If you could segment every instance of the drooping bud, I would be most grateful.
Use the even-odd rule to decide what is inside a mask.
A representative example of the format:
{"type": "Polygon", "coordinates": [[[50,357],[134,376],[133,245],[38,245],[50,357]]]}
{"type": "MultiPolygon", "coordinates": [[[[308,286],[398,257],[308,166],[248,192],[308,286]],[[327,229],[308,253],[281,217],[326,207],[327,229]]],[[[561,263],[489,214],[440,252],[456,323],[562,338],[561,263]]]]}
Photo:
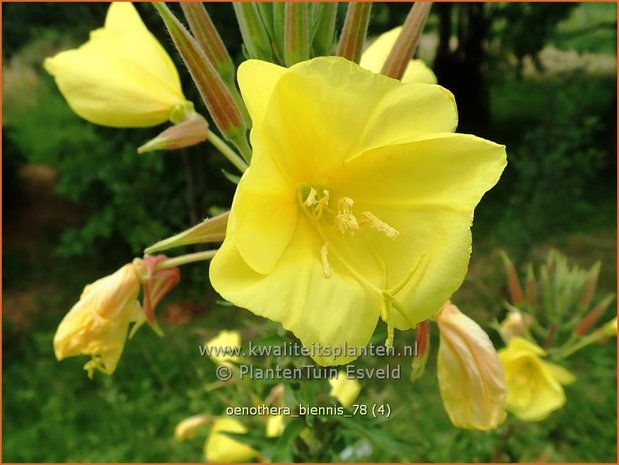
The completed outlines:
{"type": "Polygon", "coordinates": [[[229,211],[206,220],[199,224],[180,233],[158,242],[145,249],[145,254],[151,254],[163,251],[172,248],[193,244],[213,242],[221,242],[224,240],[229,216],[229,211]]]}
{"type": "Polygon", "coordinates": [[[137,150],[138,153],[144,153],[157,150],[173,150],[191,146],[201,143],[207,139],[209,124],[202,116],[197,113],[193,113],[184,121],[165,130],[157,136],[141,146],[137,150]]]}
{"type": "Polygon", "coordinates": [[[234,143],[244,156],[249,159],[252,154],[246,139],[247,126],[237,103],[221,77],[200,48],[196,41],[186,29],[178,20],[164,3],[153,3],[164,22],[166,26],[206,105],[213,120],[226,139],[234,143]]]}
{"type": "Polygon", "coordinates": [[[402,79],[412,57],[417,48],[420,38],[431,8],[433,2],[415,2],[408,15],[404,23],[399,36],[381,71],[382,74],[397,79],[402,79]]]}
{"type": "Polygon", "coordinates": [[[176,441],[182,442],[186,440],[195,438],[197,435],[197,433],[201,427],[212,422],[212,417],[205,415],[196,415],[184,419],[176,425],[174,434],[176,441]]]}
{"type": "Polygon", "coordinates": [[[452,423],[457,427],[487,431],[497,428],[505,419],[506,393],[505,378],[497,353],[488,336],[478,324],[459,311],[457,307],[448,302],[442,308],[437,317],[440,334],[440,342],[438,354],[438,378],[443,403],[452,423]]]}
{"type": "Polygon", "coordinates": [[[350,2],[348,8],[337,51],[337,55],[344,57],[356,63],[359,63],[363,49],[369,21],[372,4],[369,2],[350,2]]]}
{"type": "Polygon", "coordinates": [[[410,377],[411,382],[417,381],[424,373],[429,353],[430,342],[429,325],[429,321],[426,320],[418,324],[416,328],[415,354],[412,363],[412,369],[410,377]]]}
{"type": "Polygon", "coordinates": [[[361,391],[361,384],[355,379],[349,379],[344,371],[340,371],[336,379],[330,379],[329,383],[331,387],[330,395],[334,397],[339,401],[341,405],[347,408],[351,406],[357,398],[361,391]]]}
{"type": "Polygon", "coordinates": [[[159,256],[148,256],[143,259],[136,258],[133,263],[136,267],[139,276],[143,286],[143,305],[146,321],[158,335],[163,335],[155,316],[155,309],[160,302],[180,281],[180,271],[177,267],[157,269],[157,265],[168,258],[160,254],[159,256]]]}
{"type": "Polygon", "coordinates": [[[309,4],[302,2],[286,2],[285,7],[284,38],[284,54],[285,64],[289,67],[301,61],[308,60],[310,53],[309,9],[309,4]]]}

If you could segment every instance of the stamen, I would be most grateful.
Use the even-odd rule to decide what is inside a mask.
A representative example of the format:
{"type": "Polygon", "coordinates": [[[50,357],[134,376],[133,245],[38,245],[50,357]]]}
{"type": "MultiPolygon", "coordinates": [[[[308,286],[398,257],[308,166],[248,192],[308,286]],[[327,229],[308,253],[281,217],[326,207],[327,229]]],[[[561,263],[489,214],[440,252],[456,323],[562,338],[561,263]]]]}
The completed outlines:
{"type": "Polygon", "coordinates": [[[331,277],[331,269],[330,265],[328,261],[328,249],[326,241],[321,248],[320,252],[324,277],[328,279],[331,277]]]}
{"type": "Polygon", "coordinates": [[[381,220],[369,211],[364,211],[362,214],[369,222],[371,228],[377,231],[382,232],[389,238],[394,239],[400,234],[399,231],[389,225],[381,220]]]}
{"type": "Polygon", "coordinates": [[[359,230],[359,224],[357,219],[351,211],[354,204],[353,198],[343,197],[338,200],[338,213],[335,218],[336,224],[342,234],[349,232],[354,235],[355,231],[359,230]]]}
{"type": "Polygon", "coordinates": [[[316,189],[312,187],[307,197],[304,202],[306,207],[311,208],[319,203],[316,199],[317,193],[316,189]]]}

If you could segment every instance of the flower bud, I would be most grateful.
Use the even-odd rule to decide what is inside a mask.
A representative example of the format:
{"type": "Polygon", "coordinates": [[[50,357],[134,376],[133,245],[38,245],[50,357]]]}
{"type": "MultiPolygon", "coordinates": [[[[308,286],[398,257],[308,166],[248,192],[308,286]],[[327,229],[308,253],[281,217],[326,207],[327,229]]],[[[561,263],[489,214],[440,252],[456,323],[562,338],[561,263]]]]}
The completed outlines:
{"type": "Polygon", "coordinates": [[[84,367],[88,372],[91,379],[95,369],[107,374],[112,374],[115,370],[124,347],[130,323],[136,321],[138,325],[145,317],[137,298],[140,290],[140,280],[134,265],[127,264],[115,272],[86,286],[79,300],[62,320],[55,334],[53,343],[56,357],[59,361],[68,357],[80,355],[91,355],[92,359],[84,367]]]}
{"type": "Polygon", "coordinates": [[[285,428],[284,419],[285,421],[285,415],[275,415],[273,416],[269,416],[267,420],[266,429],[266,436],[269,438],[279,437],[283,432],[285,428]]]}
{"type": "Polygon", "coordinates": [[[157,150],[173,150],[191,146],[201,143],[207,139],[209,124],[200,114],[192,113],[186,120],[171,127],[165,130],[156,137],[141,146],[137,150],[138,153],[144,153],[157,150]]]}
{"type": "Polygon", "coordinates": [[[158,125],[168,120],[179,122],[194,106],[183,97],[178,73],[171,59],[161,45],[147,29],[131,2],[112,2],[108,10],[104,27],[91,32],[90,40],[77,49],[65,51],[45,60],[44,67],[54,77],[59,88],[71,108],[81,117],[95,124],[114,127],[145,127],[158,125]]]}
{"type": "Polygon", "coordinates": [[[430,338],[429,329],[429,321],[426,320],[418,324],[416,328],[417,336],[416,334],[415,348],[415,352],[412,364],[412,369],[410,377],[411,382],[415,382],[422,376],[426,366],[429,353],[430,338]]]}
{"type": "Polygon", "coordinates": [[[145,254],[152,254],[156,252],[160,252],[171,248],[200,243],[217,242],[222,242],[225,237],[229,214],[229,212],[226,212],[206,220],[199,224],[180,233],[158,242],[145,249],[145,254]]]}
{"type": "Polygon", "coordinates": [[[477,323],[459,311],[457,307],[448,302],[443,307],[437,317],[440,334],[440,342],[438,354],[438,379],[443,402],[452,423],[459,428],[483,430],[490,430],[499,426],[505,418],[506,389],[503,371],[496,352],[488,336],[477,323]]]}
{"type": "Polygon", "coordinates": [[[513,310],[508,313],[506,317],[500,325],[499,331],[503,340],[507,343],[512,339],[524,335],[525,329],[531,326],[533,319],[530,314],[524,314],[519,311],[513,310]]]}
{"type": "Polygon", "coordinates": [[[180,442],[188,439],[192,439],[196,437],[198,430],[204,425],[211,421],[211,417],[204,415],[196,415],[184,419],[176,425],[175,430],[175,439],[180,442]]]}
{"type": "Polygon", "coordinates": [[[575,379],[569,371],[559,365],[547,362],[541,358],[547,353],[540,347],[522,338],[516,337],[511,340],[506,348],[499,351],[499,357],[505,373],[507,388],[507,410],[523,421],[539,421],[545,419],[552,412],[562,407],[566,400],[563,385],[572,383],[575,379]]]}
{"type": "Polygon", "coordinates": [[[339,401],[341,405],[347,408],[350,407],[357,398],[361,390],[361,384],[355,379],[348,379],[345,371],[340,371],[336,379],[330,379],[329,381],[331,388],[330,395],[334,397],[339,401]]]}
{"type": "Polygon", "coordinates": [[[204,446],[205,457],[207,462],[228,463],[235,463],[247,461],[257,456],[258,452],[252,448],[222,433],[247,433],[246,427],[236,419],[230,418],[217,418],[214,423],[204,446]]]}
{"type": "Polygon", "coordinates": [[[614,319],[606,323],[602,328],[606,336],[612,337],[613,336],[617,336],[617,318],[614,318],[614,319]]]}

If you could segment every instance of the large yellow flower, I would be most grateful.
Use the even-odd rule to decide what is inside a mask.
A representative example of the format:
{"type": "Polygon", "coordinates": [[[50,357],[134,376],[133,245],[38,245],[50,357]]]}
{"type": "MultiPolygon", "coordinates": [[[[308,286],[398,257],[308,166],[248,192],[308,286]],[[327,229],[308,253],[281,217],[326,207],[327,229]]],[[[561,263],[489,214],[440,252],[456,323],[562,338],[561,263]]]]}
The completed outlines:
{"type": "MultiPolygon", "coordinates": [[[[453,134],[458,120],[453,96],[440,86],[415,83],[405,83],[367,71],[340,57],[323,57],[296,64],[288,69],[258,60],[248,60],[239,67],[238,81],[253,122],[251,137],[253,156],[250,168],[243,175],[233,201],[225,239],[210,268],[212,285],[224,298],[259,315],[281,322],[307,345],[340,346],[366,346],[381,316],[391,328],[407,329],[434,315],[462,282],[467,269],[471,245],[470,227],[474,209],[483,194],[496,183],[506,163],[504,147],[470,135],[453,134]]],[[[341,364],[356,358],[344,348],[345,355],[335,358],[314,351],[316,361],[323,364],[341,364]]]]}
{"type": "Polygon", "coordinates": [[[129,326],[132,321],[140,322],[146,318],[137,299],[141,284],[134,265],[129,263],[113,273],[86,286],[79,300],[66,315],[60,324],[54,337],[54,351],[58,360],[77,355],[91,355],[92,359],[84,367],[92,378],[95,369],[111,375],[116,368],[127,338],[129,326]]]}
{"type": "MultiPolygon", "coordinates": [[[[380,35],[366,50],[363,54],[360,61],[360,66],[379,74],[403,27],[399,26],[380,35]]],[[[417,82],[431,84],[437,84],[437,78],[433,71],[420,59],[415,59],[410,61],[401,80],[403,82],[417,82]]]]}
{"type": "Polygon", "coordinates": [[[522,420],[529,421],[537,421],[545,419],[550,413],[562,407],[566,401],[563,385],[572,383],[575,379],[569,371],[559,365],[547,362],[541,358],[547,353],[538,346],[520,337],[510,339],[509,345],[499,352],[499,358],[503,366],[505,373],[508,392],[507,399],[507,410],[522,420]]]}
{"type": "Polygon", "coordinates": [[[81,117],[96,124],[115,127],[144,127],[157,125],[168,120],[180,120],[192,106],[183,95],[177,70],[169,56],[161,45],[147,29],[131,2],[115,2],[110,5],[104,27],[91,32],[90,40],[77,49],[65,51],[45,60],[44,66],[49,73],[54,76],[58,87],[72,109],[81,117]]]}

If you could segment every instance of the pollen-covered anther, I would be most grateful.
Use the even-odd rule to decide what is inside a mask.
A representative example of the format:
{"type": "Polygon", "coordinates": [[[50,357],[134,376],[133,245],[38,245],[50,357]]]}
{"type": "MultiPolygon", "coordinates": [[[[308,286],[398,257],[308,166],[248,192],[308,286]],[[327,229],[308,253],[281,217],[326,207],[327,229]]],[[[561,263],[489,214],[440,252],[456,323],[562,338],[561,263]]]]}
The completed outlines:
{"type": "Polygon", "coordinates": [[[365,219],[369,224],[371,228],[377,231],[382,232],[389,238],[394,239],[400,234],[399,231],[394,228],[381,220],[369,211],[365,211],[361,213],[365,219]]]}
{"type": "Polygon", "coordinates": [[[357,219],[354,215],[351,210],[354,204],[353,198],[343,197],[338,200],[338,213],[335,218],[336,225],[342,234],[349,232],[353,235],[359,228],[359,223],[357,219]]]}
{"type": "Polygon", "coordinates": [[[327,279],[331,277],[331,268],[328,259],[328,247],[326,241],[322,246],[320,252],[323,271],[323,276],[327,279]]]}
{"type": "Polygon", "coordinates": [[[317,205],[318,203],[317,198],[316,200],[317,194],[317,193],[316,189],[312,187],[307,197],[304,202],[305,206],[309,208],[311,208],[317,205]]]}

